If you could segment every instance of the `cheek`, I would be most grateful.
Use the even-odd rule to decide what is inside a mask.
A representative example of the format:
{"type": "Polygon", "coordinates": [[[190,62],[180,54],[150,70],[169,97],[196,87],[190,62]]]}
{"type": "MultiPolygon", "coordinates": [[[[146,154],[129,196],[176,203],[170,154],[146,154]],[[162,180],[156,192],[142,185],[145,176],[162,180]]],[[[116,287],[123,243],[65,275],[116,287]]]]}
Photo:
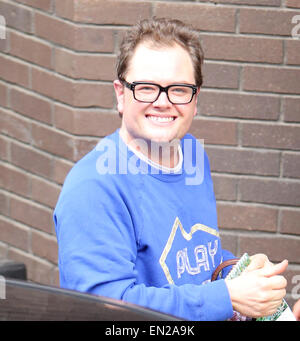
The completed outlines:
{"type": "Polygon", "coordinates": [[[187,122],[188,122],[192,121],[194,117],[197,113],[197,107],[194,105],[192,105],[188,107],[181,106],[176,106],[177,111],[182,118],[187,122]]]}
{"type": "Polygon", "coordinates": [[[131,119],[134,120],[138,119],[142,119],[147,112],[149,111],[149,107],[151,107],[152,106],[147,103],[144,103],[136,101],[133,97],[128,98],[124,97],[123,107],[123,111],[125,115],[130,116],[131,119]]]}

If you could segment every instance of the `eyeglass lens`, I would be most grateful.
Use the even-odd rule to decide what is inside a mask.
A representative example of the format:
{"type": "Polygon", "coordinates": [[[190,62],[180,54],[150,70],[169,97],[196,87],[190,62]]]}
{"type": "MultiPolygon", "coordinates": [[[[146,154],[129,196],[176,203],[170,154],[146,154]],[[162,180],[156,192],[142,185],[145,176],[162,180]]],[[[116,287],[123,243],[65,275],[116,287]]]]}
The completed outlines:
{"type": "MultiPolygon", "coordinates": [[[[193,88],[188,86],[175,85],[168,88],[167,93],[169,99],[172,103],[176,104],[180,104],[189,103],[193,96],[193,88]]],[[[160,94],[160,89],[158,85],[150,84],[136,84],[134,88],[134,94],[136,99],[140,101],[147,102],[152,102],[156,101],[160,94]]]]}

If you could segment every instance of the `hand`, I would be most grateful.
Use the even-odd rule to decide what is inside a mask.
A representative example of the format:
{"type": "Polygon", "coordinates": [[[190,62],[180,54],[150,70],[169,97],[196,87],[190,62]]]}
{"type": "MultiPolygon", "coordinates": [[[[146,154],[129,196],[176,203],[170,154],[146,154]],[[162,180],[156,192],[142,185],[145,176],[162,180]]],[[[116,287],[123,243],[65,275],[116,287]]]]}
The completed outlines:
{"type": "MultiPolygon", "coordinates": [[[[260,256],[253,257],[254,262],[251,268],[244,272],[238,277],[231,280],[225,280],[232,301],[233,309],[245,316],[256,318],[273,314],[281,303],[283,298],[286,294],[286,289],[287,282],[285,278],[279,274],[285,271],[288,265],[288,261],[285,260],[278,264],[274,265],[265,257],[260,256]]],[[[252,260],[249,266],[250,267],[252,260]]]]}
{"type": "Polygon", "coordinates": [[[297,321],[300,321],[300,298],[294,305],[293,310],[293,314],[294,314],[297,321]]]}
{"type": "Polygon", "coordinates": [[[254,270],[260,269],[264,267],[268,267],[273,265],[274,264],[270,262],[268,258],[265,254],[256,254],[250,257],[251,261],[247,268],[246,267],[245,272],[248,272],[254,270]]]}

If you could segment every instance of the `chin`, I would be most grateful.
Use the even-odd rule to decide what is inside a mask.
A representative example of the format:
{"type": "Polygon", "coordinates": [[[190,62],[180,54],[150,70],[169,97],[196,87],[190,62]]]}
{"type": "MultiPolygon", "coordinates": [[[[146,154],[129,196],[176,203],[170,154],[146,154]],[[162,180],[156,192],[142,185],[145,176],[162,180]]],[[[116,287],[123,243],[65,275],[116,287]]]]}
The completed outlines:
{"type": "Polygon", "coordinates": [[[180,140],[176,137],[172,137],[160,136],[162,137],[157,136],[155,137],[153,137],[150,139],[151,143],[164,144],[169,144],[176,141],[178,141],[180,140]]]}
{"type": "Polygon", "coordinates": [[[145,131],[145,138],[147,135],[147,139],[153,142],[161,143],[165,143],[170,142],[173,140],[177,138],[177,134],[167,129],[159,128],[161,129],[150,129],[147,131],[145,131]]]}

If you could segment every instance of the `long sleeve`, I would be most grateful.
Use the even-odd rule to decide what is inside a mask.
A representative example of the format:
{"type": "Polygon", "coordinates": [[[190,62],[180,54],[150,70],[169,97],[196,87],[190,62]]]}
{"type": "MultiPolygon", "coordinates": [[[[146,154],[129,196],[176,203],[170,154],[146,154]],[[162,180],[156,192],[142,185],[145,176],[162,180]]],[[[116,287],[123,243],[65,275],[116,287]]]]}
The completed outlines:
{"type": "Polygon", "coordinates": [[[204,182],[198,186],[186,186],[184,174],[172,176],[123,174],[99,174],[96,166],[102,153],[99,148],[94,150],[76,164],[67,177],[54,212],[55,228],[58,242],[60,281],[62,287],[126,301],[189,320],[224,320],[230,318],[233,313],[231,301],[225,281],[223,279],[210,283],[211,274],[225,256],[231,257],[221,247],[217,226],[215,203],[209,171],[205,168],[204,182]],[[186,210],[182,208],[181,201],[185,203],[186,210]]]}
{"type": "Polygon", "coordinates": [[[59,245],[59,257],[60,279],[62,287],[123,300],[186,319],[191,320],[224,320],[232,316],[232,306],[225,282],[221,280],[203,285],[185,284],[180,286],[167,284],[160,288],[146,285],[142,283],[138,284],[136,266],[137,248],[135,232],[131,227],[131,217],[125,214],[126,210],[124,203],[116,201],[117,196],[100,188],[95,187],[95,183],[84,183],[75,190],[66,193],[57,206],[54,217],[59,245]]]}

